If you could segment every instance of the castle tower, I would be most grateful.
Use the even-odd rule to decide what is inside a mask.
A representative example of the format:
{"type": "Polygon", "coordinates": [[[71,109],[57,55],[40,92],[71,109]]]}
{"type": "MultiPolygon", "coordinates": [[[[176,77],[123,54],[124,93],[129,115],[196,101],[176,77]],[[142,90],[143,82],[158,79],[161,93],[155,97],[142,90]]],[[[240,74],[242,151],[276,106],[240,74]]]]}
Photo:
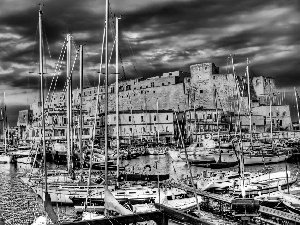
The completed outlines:
{"type": "Polygon", "coordinates": [[[201,63],[199,64],[192,65],[190,66],[191,76],[191,82],[190,97],[195,104],[195,108],[201,107],[208,108],[206,109],[211,109],[215,108],[215,88],[213,80],[214,78],[213,74],[218,74],[219,72],[219,68],[214,65],[216,64],[212,63],[201,63]]]}

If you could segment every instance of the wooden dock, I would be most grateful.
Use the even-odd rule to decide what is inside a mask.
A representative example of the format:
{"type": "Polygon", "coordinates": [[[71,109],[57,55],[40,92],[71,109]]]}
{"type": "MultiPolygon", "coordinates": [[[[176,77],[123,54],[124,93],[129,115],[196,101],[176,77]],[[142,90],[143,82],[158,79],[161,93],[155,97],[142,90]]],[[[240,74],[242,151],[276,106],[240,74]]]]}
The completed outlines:
{"type": "Polygon", "coordinates": [[[197,225],[214,225],[214,224],[204,219],[195,217],[178,210],[173,209],[160,204],[155,203],[155,206],[158,210],[154,212],[142,213],[137,213],[130,215],[116,216],[107,218],[84,221],[70,222],[61,223],[61,225],[100,225],[98,224],[105,225],[112,225],[129,224],[133,223],[134,224],[138,222],[153,221],[158,225],[168,225],[170,220],[175,221],[186,224],[197,225]]]}

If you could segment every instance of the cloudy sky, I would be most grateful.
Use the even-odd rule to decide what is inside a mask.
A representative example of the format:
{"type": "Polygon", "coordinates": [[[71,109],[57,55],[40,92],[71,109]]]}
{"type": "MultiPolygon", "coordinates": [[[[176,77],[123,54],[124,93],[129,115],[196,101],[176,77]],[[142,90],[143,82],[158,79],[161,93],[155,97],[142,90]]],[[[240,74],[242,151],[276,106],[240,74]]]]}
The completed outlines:
{"type": "MultiPolygon", "coordinates": [[[[241,1],[231,0],[110,0],[111,15],[122,15],[120,22],[120,49],[123,66],[121,75],[127,79],[135,77],[146,77],[158,75],[168,71],[182,70],[189,72],[189,65],[200,62],[211,61],[221,67],[221,71],[225,73],[228,55],[234,53],[238,71],[240,75],[244,74],[246,58],[250,60],[252,73],[276,78],[277,87],[282,90],[290,91],[295,86],[300,90],[300,0],[245,0],[241,1]]],[[[44,43],[46,62],[46,84],[48,88],[67,33],[71,33],[74,38],[74,45],[85,44],[84,50],[85,82],[86,86],[96,85],[100,61],[105,9],[105,0],[62,0],[58,1],[44,0],[0,0],[0,98],[3,102],[3,92],[6,91],[6,102],[10,113],[9,121],[16,121],[16,115],[17,111],[37,101],[39,84],[38,67],[38,40],[37,31],[39,2],[43,3],[44,38],[44,43]]],[[[65,81],[63,65],[57,88],[62,89],[65,81]]],[[[109,34],[112,41],[114,22],[111,21],[109,34]]],[[[78,61],[74,68],[74,77],[78,75],[78,61]]],[[[79,86],[77,77],[74,82],[74,87],[79,86]]],[[[114,55],[110,60],[113,65],[115,61],[114,55]]],[[[111,65],[109,69],[113,70],[115,66],[111,65]]]]}

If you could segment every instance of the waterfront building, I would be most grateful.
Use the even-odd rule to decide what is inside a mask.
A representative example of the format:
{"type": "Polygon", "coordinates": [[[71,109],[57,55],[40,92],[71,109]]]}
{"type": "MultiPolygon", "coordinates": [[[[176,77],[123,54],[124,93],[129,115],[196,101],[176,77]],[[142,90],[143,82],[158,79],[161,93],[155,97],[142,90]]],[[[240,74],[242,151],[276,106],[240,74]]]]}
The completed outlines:
{"type": "MultiPolygon", "coordinates": [[[[240,105],[240,112],[243,131],[249,129],[249,111],[246,79],[229,73],[220,75],[219,68],[213,63],[201,63],[190,66],[191,74],[180,71],[165,73],[161,76],[146,78],[138,78],[120,81],[119,86],[120,135],[122,139],[135,139],[158,140],[158,131],[162,142],[172,142],[178,138],[175,134],[177,125],[174,112],[180,112],[180,122],[185,139],[196,140],[200,137],[200,133],[217,131],[217,123],[222,131],[232,131],[236,123],[238,104],[240,105]],[[216,118],[216,106],[218,110],[218,118],[216,118]],[[153,120],[157,117],[157,122],[153,120]]],[[[251,107],[253,128],[255,132],[266,132],[270,130],[270,110],[268,96],[274,96],[276,89],[274,79],[260,76],[250,78],[251,107]]],[[[64,91],[51,94],[45,104],[46,118],[46,139],[66,140],[66,100],[64,91]]],[[[41,115],[39,103],[32,103],[28,112],[20,111],[18,123],[21,138],[36,139],[41,134],[40,121],[41,115]],[[24,115],[28,119],[24,121],[24,115]]],[[[89,87],[83,89],[84,135],[84,139],[91,139],[94,121],[95,109],[97,103],[97,87],[89,87]]],[[[291,129],[291,120],[289,106],[278,104],[272,106],[272,119],[274,129],[282,130],[291,129]]],[[[115,82],[108,87],[109,136],[113,141],[115,137],[115,88],[115,82]]],[[[104,124],[100,121],[104,113],[105,98],[104,87],[100,86],[98,99],[99,105],[96,128],[96,136],[101,139],[103,135],[104,124]]],[[[74,136],[78,134],[79,89],[72,92],[74,136]]]]}

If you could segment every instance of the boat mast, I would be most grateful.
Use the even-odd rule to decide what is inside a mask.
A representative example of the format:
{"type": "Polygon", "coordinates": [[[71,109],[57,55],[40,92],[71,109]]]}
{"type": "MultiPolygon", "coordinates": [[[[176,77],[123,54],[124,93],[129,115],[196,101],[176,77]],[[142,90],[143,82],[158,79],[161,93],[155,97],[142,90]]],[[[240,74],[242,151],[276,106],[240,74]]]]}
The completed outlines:
{"type": "Polygon", "coordinates": [[[104,105],[105,111],[105,186],[107,190],[108,184],[108,162],[107,164],[108,158],[108,115],[108,29],[109,25],[108,21],[109,7],[108,9],[109,0],[106,0],[106,6],[105,25],[106,26],[105,33],[105,107],[104,105]]]}
{"type": "Polygon", "coordinates": [[[273,131],[272,116],[272,98],[271,93],[269,97],[270,99],[269,98],[270,103],[269,101],[270,109],[270,113],[269,111],[270,115],[270,126],[271,140],[271,145],[273,150],[273,131]]]}
{"type": "Polygon", "coordinates": [[[300,121],[299,110],[298,101],[298,97],[297,92],[295,87],[294,86],[294,90],[296,102],[297,111],[298,121],[299,131],[300,129],[300,121]]]}
{"type": "Polygon", "coordinates": [[[119,95],[119,85],[118,81],[119,77],[118,62],[119,58],[118,57],[119,51],[118,47],[119,48],[118,42],[119,42],[119,30],[118,26],[119,26],[118,20],[121,18],[116,17],[116,86],[115,84],[116,92],[116,136],[117,154],[117,180],[119,176],[119,163],[120,165],[119,158],[119,95]]]}
{"type": "Polygon", "coordinates": [[[79,126],[79,140],[80,160],[80,168],[82,171],[83,167],[83,157],[82,140],[82,132],[83,128],[82,123],[83,125],[82,110],[82,100],[83,82],[83,45],[80,45],[80,80],[80,92],[79,97],[80,105],[79,126]]]}
{"type": "Polygon", "coordinates": [[[5,148],[4,150],[6,155],[7,151],[7,136],[6,131],[7,133],[6,125],[7,127],[6,120],[6,112],[5,99],[6,101],[5,95],[5,91],[4,93],[4,98],[3,103],[4,101],[4,106],[5,112],[4,110],[3,125],[3,129],[4,141],[5,148]]]}
{"type": "Polygon", "coordinates": [[[42,36],[43,38],[42,27],[42,5],[40,5],[39,16],[39,71],[41,79],[40,78],[41,92],[41,101],[42,111],[41,109],[42,115],[42,142],[43,146],[44,162],[44,167],[45,187],[45,195],[47,195],[47,173],[46,156],[45,137],[45,127],[44,108],[44,100],[43,81],[43,73],[44,75],[43,68],[43,43],[42,36]]]}
{"type": "Polygon", "coordinates": [[[70,93],[71,91],[71,79],[70,74],[71,62],[71,38],[70,34],[67,34],[67,76],[67,89],[66,93],[67,97],[67,143],[68,157],[67,162],[68,160],[68,169],[67,167],[69,174],[71,171],[71,115],[71,107],[70,109],[71,103],[70,93]]]}
{"type": "Polygon", "coordinates": [[[251,148],[252,146],[252,117],[251,113],[252,115],[251,108],[251,101],[250,88],[250,84],[249,69],[249,61],[247,57],[247,63],[246,72],[247,76],[248,88],[247,87],[248,91],[248,100],[249,116],[249,128],[250,138],[251,148]]]}

